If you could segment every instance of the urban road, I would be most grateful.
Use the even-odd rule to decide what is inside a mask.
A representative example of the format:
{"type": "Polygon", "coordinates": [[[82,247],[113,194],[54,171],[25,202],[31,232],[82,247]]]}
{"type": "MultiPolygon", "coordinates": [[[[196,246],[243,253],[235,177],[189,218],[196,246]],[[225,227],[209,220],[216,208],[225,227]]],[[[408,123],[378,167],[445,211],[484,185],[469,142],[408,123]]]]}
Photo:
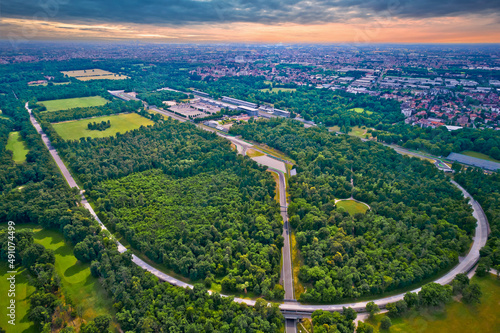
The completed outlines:
{"type": "MultiPolygon", "coordinates": [[[[283,265],[282,276],[285,292],[285,302],[279,305],[286,319],[286,332],[296,332],[295,319],[310,316],[312,312],[320,309],[330,311],[342,311],[343,307],[350,307],[359,312],[364,312],[368,301],[329,305],[304,305],[293,300],[293,281],[291,264],[289,227],[286,209],[286,184],[284,175],[282,171],[272,170],[279,174],[279,188],[281,211],[284,222],[283,235],[285,239],[283,253],[283,265]]],[[[470,203],[473,209],[473,215],[478,221],[473,239],[473,244],[467,255],[449,272],[434,282],[441,284],[449,284],[458,273],[467,273],[473,269],[479,259],[479,251],[486,243],[489,231],[488,221],[479,203],[473,199],[471,195],[455,182],[451,182],[462,191],[464,196],[470,199],[470,203]]],[[[25,107],[30,115],[30,120],[37,131],[41,136],[43,141],[70,187],[79,187],[48,138],[37,121],[26,103],[25,107]]],[[[193,286],[170,276],[153,267],[133,254],[132,259],[135,264],[155,275],[161,280],[176,286],[187,288],[192,288],[193,286]]],[[[371,301],[383,308],[386,304],[400,300],[404,297],[404,293],[371,301]]],[[[106,229],[90,205],[81,190],[81,199],[84,206],[100,224],[101,228],[106,229]]],[[[238,139],[219,134],[237,145],[243,146],[242,153],[254,145],[238,139]]],[[[254,300],[238,298],[234,298],[235,302],[244,303],[251,306],[255,304],[254,300]]],[[[122,244],[117,241],[119,251],[123,253],[128,250],[122,244]]],[[[410,291],[418,292],[420,288],[410,291]]]]}

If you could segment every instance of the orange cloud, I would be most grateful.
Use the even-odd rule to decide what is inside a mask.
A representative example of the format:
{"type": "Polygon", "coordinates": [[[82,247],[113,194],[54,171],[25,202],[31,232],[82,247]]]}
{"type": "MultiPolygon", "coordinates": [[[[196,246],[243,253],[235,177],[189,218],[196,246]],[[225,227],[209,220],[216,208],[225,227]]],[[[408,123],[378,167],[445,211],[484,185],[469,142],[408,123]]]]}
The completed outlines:
{"type": "Polygon", "coordinates": [[[130,39],[157,42],[218,42],[297,43],[373,42],[380,43],[500,43],[500,24],[495,17],[469,16],[470,17],[440,18],[420,20],[412,19],[391,19],[374,17],[369,20],[353,19],[347,23],[301,24],[290,23],[271,25],[256,23],[248,23],[208,24],[177,27],[166,27],[150,25],[95,23],[97,24],[51,22],[17,19],[2,19],[0,25],[0,33],[5,36],[15,36],[26,39],[68,39],[103,40],[130,39]]]}

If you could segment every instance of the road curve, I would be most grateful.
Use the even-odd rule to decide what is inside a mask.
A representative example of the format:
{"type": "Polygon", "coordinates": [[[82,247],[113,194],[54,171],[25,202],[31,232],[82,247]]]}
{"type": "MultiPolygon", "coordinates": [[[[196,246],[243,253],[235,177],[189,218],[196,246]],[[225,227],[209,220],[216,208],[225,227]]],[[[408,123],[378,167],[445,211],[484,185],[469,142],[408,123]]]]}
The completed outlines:
{"type": "MultiPolygon", "coordinates": [[[[485,245],[487,239],[489,227],[487,219],[480,205],[472,198],[468,192],[455,182],[451,182],[460,189],[465,197],[470,198],[474,216],[477,220],[476,232],[471,249],[464,259],[448,273],[435,281],[441,284],[446,284],[450,283],[456,274],[470,271],[475,265],[479,258],[479,249],[485,245]]],[[[350,307],[360,312],[365,310],[366,304],[370,301],[348,303],[332,305],[305,305],[295,302],[285,301],[280,307],[282,311],[291,312],[311,313],[316,310],[320,309],[330,311],[342,311],[342,307],[350,307]]],[[[70,187],[78,187],[75,181],[55,150],[46,134],[43,131],[28,107],[28,102],[25,106],[30,114],[30,119],[33,125],[37,130],[70,187]]],[[[166,281],[176,286],[192,288],[193,286],[170,276],[156,269],[141,259],[132,254],[133,262],[139,266],[150,272],[161,280],[166,281]]],[[[398,295],[372,300],[380,307],[384,307],[388,303],[397,301],[403,299],[404,293],[398,295]]],[[[82,192],[82,203],[90,212],[99,223],[103,229],[106,229],[86,199],[82,192]]],[[[255,301],[246,299],[234,298],[234,301],[252,306],[255,304],[255,301]]],[[[120,252],[125,252],[126,248],[121,243],[117,242],[120,252]]],[[[286,193],[281,193],[282,188],[280,175],[280,197],[286,197],[286,193]]],[[[411,291],[418,292],[420,288],[411,291]]]]}

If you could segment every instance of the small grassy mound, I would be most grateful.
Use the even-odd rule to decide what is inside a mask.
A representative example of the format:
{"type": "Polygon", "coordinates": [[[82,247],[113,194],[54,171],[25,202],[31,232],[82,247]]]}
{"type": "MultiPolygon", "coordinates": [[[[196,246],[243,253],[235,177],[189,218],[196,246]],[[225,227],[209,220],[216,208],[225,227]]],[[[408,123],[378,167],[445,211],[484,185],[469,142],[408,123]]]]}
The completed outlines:
{"type": "Polygon", "coordinates": [[[13,160],[17,163],[21,163],[25,161],[26,160],[26,156],[29,151],[29,149],[27,149],[26,145],[20,134],[20,132],[10,132],[9,135],[6,147],[6,149],[12,151],[13,155],[13,160]]]}
{"type": "Polygon", "coordinates": [[[343,200],[336,202],[337,209],[338,208],[342,208],[346,210],[350,215],[354,215],[357,213],[364,213],[368,210],[368,206],[366,204],[357,202],[349,199],[350,200],[343,200]]]}
{"type": "Polygon", "coordinates": [[[117,133],[122,133],[139,128],[141,126],[153,125],[154,122],[135,113],[131,113],[129,114],[123,114],[99,117],[58,123],[54,123],[52,126],[63,139],[68,140],[77,140],[82,137],[99,138],[113,136],[117,133]],[[94,122],[99,123],[103,121],[107,122],[110,119],[111,127],[103,131],[94,131],[88,129],[88,122],[94,122]]]}

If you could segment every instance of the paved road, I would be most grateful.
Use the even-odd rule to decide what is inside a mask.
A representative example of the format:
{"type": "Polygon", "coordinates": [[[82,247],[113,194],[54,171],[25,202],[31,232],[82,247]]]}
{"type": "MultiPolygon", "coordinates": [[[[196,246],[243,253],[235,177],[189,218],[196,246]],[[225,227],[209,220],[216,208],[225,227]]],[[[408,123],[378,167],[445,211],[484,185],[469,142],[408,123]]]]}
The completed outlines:
{"type": "MultiPolygon", "coordinates": [[[[456,183],[452,181],[454,185],[461,189],[465,197],[471,198],[471,202],[474,212],[474,216],[478,221],[476,232],[472,248],[463,260],[447,274],[435,281],[435,282],[442,284],[450,283],[456,274],[470,271],[474,266],[479,258],[479,249],[485,245],[487,238],[489,227],[487,219],[479,204],[461,187],[456,183]]],[[[368,301],[348,303],[333,305],[305,305],[295,302],[286,301],[279,307],[285,311],[292,312],[294,311],[310,313],[316,310],[321,309],[331,311],[341,311],[343,306],[350,307],[358,311],[364,311],[368,301]]],[[[54,148],[51,144],[49,139],[42,130],[40,126],[32,115],[27,103],[26,108],[30,113],[30,119],[33,125],[41,136],[44,142],[70,187],[79,187],[76,183],[54,148]]],[[[171,277],[160,271],[154,268],[133,254],[133,259],[134,263],[147,270],[162,280],[167,281],[173,285],[192,288],[192,285],[171,277]]],[[[374,301],[379,307],[383,307],[390,302],[394,302],[403,298],[404,293],[393,296],[382,298],[374,301]]],[[[105,228],[87,201],[82,192],[82,203],[87,208],[100,224],[105,230],[105,228]]],[[[235,298],[236,302],[244,303],[248,305],[255,305],[254,301],[250,300],[235,298]]],[[[121,252],[126,251],[126,248],[118,242],[118,245],[121,252]]],[[[280,180],[280,198],[285,197],[285,193],[281,192],[282,185],[280,180]]],[[[420,288],[411,291],[418,292],[420,288]]],[[[286,286],[285,290],[290,289],[286,286]]]]}

